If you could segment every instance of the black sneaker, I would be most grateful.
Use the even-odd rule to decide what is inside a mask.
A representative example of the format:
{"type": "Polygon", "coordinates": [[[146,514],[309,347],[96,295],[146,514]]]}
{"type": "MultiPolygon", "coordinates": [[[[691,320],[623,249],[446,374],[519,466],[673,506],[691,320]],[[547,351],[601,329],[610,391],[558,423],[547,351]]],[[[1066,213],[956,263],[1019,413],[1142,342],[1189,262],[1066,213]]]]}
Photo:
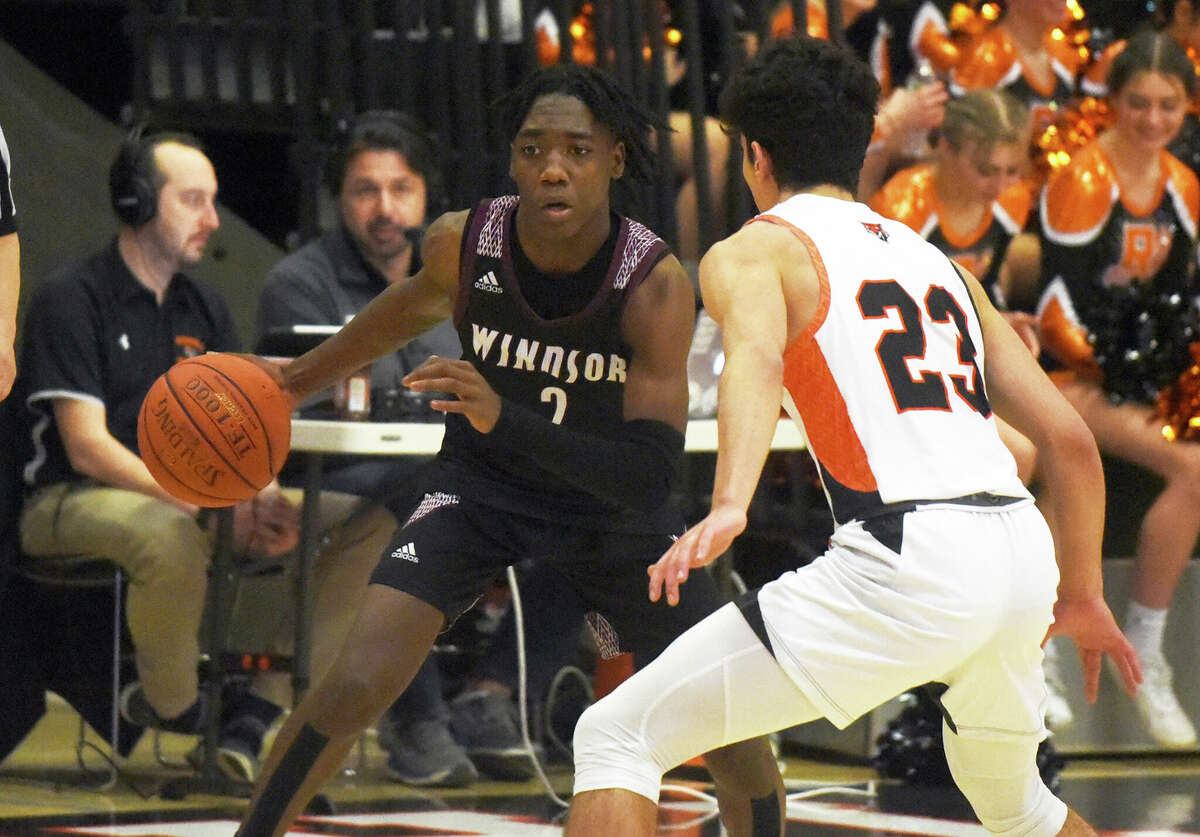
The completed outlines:
{"type": "Polygon", "coordinates": [[[198,735],[203,731],[207,714],[206,710],[207,702],[203,693],[199,694],[193,704],[183,712],[172,718],[161,718],[145,696],[140,682],[135,682],[126,686],[121,692],[119,704],[121,716],[128,722],[134,725],[187,735],[198,735]]]}
{"type": "Polygon", "coordinates": [[[419,720],[403,726],[395,725],[387,718],[380,723],[380,743],[388,753],[386,765],[389,777],[405,784],[423,787],[466,787],[479,778],[477,770],[460,745],[452,737],[444,721],[433,719],[419,720]]]}
{"type": "MultiPolygon", "coordinates": [[[[481,690],[460,694],[451,703],[450,729],[480,773],[494,779],[522,781],[532,778],[535,774],[530,752],[526,747],[521,733],[517,708],[511,699],[495,692],[481,690]]],[[[541,749],[535,744],[535,752],[541,749]]]]}

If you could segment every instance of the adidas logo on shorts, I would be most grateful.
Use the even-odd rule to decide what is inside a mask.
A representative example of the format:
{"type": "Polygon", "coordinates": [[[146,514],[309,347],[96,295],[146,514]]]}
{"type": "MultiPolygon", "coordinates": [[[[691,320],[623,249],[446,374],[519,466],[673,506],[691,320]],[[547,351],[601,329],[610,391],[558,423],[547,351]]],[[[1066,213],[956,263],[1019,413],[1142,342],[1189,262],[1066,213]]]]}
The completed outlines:
{"type": "Polygon", "coordinates": [[[392,553],[392,558],[400,558],[415,563],[420,563],[415,551],[415,546],[413,542],[409,542],[408,544],[402,545],[392,553]]]}
{"type": "Polygon", "coordinates": [[[487,292],[501,294],[503,290],[493,271],[489,270],[487,273],[477,279],[474,284],[474,287],[487,292]]]}

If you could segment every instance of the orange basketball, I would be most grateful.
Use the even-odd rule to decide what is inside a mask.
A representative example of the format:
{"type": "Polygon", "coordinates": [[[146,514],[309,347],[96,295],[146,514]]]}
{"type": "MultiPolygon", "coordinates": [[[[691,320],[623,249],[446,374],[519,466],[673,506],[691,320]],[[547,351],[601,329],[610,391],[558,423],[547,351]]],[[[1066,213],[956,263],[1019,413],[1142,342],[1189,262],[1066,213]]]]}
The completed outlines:
{"type": "Polygon", "coordinates": [[[179,361],[153,383],[141,407],[138,425],[138,442],[141,457],[158,483],[176,498],[205,507],[229,506],[255,495],[273,479],[285,461],[290,443],[292,404],[268,374],[249,360],[230,354],[214,353],[179,361]]]}

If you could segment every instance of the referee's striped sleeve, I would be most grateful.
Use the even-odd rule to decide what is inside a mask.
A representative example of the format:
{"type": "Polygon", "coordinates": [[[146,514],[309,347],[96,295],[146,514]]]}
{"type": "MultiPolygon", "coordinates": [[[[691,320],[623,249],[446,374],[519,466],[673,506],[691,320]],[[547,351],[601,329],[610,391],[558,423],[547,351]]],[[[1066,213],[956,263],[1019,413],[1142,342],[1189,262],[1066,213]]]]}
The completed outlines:
{"type": "Polygon", "coordinates": [[[11,188],[11,166],[9,150],[1,127],[0,130],[0,236],[17,232],[16,210],[11,188]]]}

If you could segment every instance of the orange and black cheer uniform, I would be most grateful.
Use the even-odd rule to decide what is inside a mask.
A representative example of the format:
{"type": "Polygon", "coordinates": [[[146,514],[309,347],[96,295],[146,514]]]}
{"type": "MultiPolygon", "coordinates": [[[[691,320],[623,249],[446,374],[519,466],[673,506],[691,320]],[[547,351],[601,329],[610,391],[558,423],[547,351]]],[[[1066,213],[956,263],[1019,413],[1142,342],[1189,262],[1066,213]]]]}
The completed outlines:
{"type": "Polygon", "coordinates": [[[1159,290],[1195,296],[1197,220],[1200,215],[1200,185],[1195,174],[1167,151],[1160,152],[1161,178],[1154,198],[1142,206],[1133,206],[1123,194],[1111,162],[1097,141],[1083,148],[1067,167],[1055,173],[1043,191],[1040,203],[1043,280],[1047,283],[1038,305],[1043,344],[1059,361],[1077,370],[1095,369],[1087,332],[1114,289],[1134,281],[1155,283],[1159,290]]]}
{"type": "Polygon", "coordinates": [[[991,204],[991,212],[985,215],[979,225],[967,235],[956,234],[947,229],[944,221],[946,213],[935,192],[933,167],[928,164],[921,164],[901,171],[892,177],[870,201],[871,208],[882,215],[901,221],[977,277],[997,306],[1003,308],[1005,303],[998,279],[1007,249],[1013,237],[1024,229],[1032,206],[1032,197],[1025,185],[1019,182],[1006,190],[991,204]]]}
{"type": "Polygon", "coordinates": [[[1016,47],[1003,27],[993,26],[969,44],[950,76],[950,90],[952,95],[960,96],[975,89],[994,88],[1006,90],[1030,108],[1035,135],[1053,120],[1054,114],[1076,94],[1075,80],[1083,61],[1077,52],[1063,41],[1054,39],[1047,32],[1044,42],[1053,72],[1053,82],[1049,84],[1033,77],[1021,61],[1016,47]]]}
{"type": "Polygon", "coordinates": [[[909,31],[908,46],[914,59],[928,61],[939,75],[947,75],[962,59],[962,48],[956,41],[947,19],[952,13],[951,4],[946,0],[925,0],[916,8],[909,31]]]}

